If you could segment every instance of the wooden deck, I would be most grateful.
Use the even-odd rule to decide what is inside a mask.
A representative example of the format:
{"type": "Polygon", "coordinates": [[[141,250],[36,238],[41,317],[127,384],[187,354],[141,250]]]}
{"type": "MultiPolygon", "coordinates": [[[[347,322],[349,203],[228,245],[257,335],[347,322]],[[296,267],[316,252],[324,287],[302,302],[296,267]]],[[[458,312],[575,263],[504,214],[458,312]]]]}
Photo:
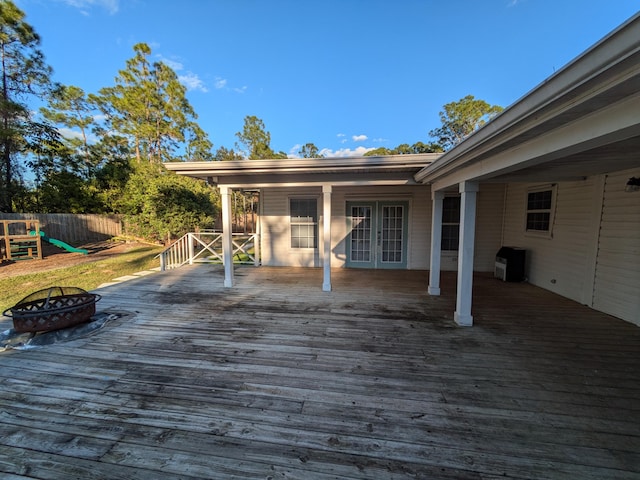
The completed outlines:
{"type": "Polygon", "coordinates": [[[333,293],[321,292],[322,270],[242,267],[236,270],[237,288],[223,289],[221,267],[201,265],[143,277],[102,289],[98,311],[127,313],[91,336],[36,349],[0,353],[0,477],[4,479],[294,479],[635,479],[640,479],[640,329],[529,285],[503,283],[485,276],[476,277],[473,329],[453,325],[454,277],[444,273],[442,297],[426,296],[427,272],[333,271],[333,293]]]}

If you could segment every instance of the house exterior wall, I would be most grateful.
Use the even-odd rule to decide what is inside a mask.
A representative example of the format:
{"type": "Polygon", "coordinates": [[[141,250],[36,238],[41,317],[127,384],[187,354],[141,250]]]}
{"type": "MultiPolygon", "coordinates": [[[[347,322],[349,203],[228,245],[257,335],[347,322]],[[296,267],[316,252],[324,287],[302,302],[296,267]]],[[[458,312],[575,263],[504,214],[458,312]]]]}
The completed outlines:
{"type": "Polygon", "coordinates": [[[623,191],[628,177],[640,175],[640,171],[625,171],[614,175],[590,177],[583,181],[557,183],[554,216],[551,235],[547,238],[525,233],[526,200],[528,188],[535,187],[540,184],[507,184],[505,199],[504,244],[527,249],[526,274],[529,282],[596,309],[639,324],[640,268],[640,193],[632,194],[623,191]]]}
{"type": "Polygon", "coordinates": [[[526,274],[529,282],[584,304],[583,292],[587,286],[585,274],[589,268],[585,261],[590,257],[593,238],[593,226],[591,222],[594,214],[592,210],[592,197],[597,194],[595,178],[590,178],[585,181],[577,182],[568,182],[557,184],[554,218],[550,237],[543,237],[525,232],[526,205],[528,189],[540,184],[511,184],[507,186],[505,209],[504,245],[526,248],[526,274]]]}
{"type": "Polygon", "coordinates": [[[346,243],[347,235],[346,202],[360,200],[384,200],[405,201],[409,202],[408,248],[407,269],[428,269],[429,263],[431,212],[430,189],[423,186],[380,186],[372,187],[358,186],[356,187],[340,187],[334,188],[332,198],[332,247],[333,251],[332,266],[339,267],[345,266],[346,260],[346,243]]]}
{"type": "Polygon", "coordinates": [[[596,309],[634,323],[640,326],[640,192],[625,192],[625,185],[630,177],[640,177],[640,168],[606,176],[604,180],[604,190],[595,270],[592,306],[596,309]]]}
{"type": "Polygon", "coordinates": [[[260,217],[261,239],[261,252],[262,264],[268,266],[288,266],[317,267],[321,266],[320,257],[320,249],[291,248],[289,212],[289,198],[296,197],[317,198],[319,217],[318,236],[322,239],[322,187],[305,187],[303,188],[273,188],[263,189],[260,194],[261,210],[260,217]]]}
{"type": "MultiPolygon", "coordinates": [[[[270,266],[298,266],[317,267],[321,266],[322,211],[322,191],[320,187],[298,187],[294,188],[264,188],[261,193],[261,242],[262,264],[270,266]],[[318,229],[319,241],[317,249],[293,249],[290,244],[289,199],[293,197],[318,197],[319,224],[318,229]]],[[[346,202],[354,200],[400,200],[409,202],[408,248],[408,269],[428,269],[429,260],[431,213],[430,192],[428,188],[423,186],[350,186],[348,187],[334,187],[332,194],[332,223],[331,238],[333,267],[344,267],[346,262],[346,245],[347,233],[346,202]]]]}
{"type": "Polygon", "coordinates": [[[501,184],[485,184],[481,186],[477,195],[476,220],[476,236],[474,258],[474,271],[483,272],[493,272],[495,267],[495,258],[498,251],[502,244],[502,232],[505,197],[505,186],[501,184]]]}
{"type": "MultiPolygon", "coordinates": [[[[367,200],[407,201],[409,206],[408,249],[407,269],[430,269],[431,219],[431,192],[428,186],[417,185],[413,186],[362,186],[334,187],[332,194],[332,221],[331,238],[333,267],[344,267],[346,263],[346,248],[347,230],[346,205],[348,201],[367,200]]],[[[318,267],[322,265],[320,249],[296,249],[290,247],[289,197],[314,197],[318,199],[319,224],[318,231],[320,247],[322,235],[322,191],[320,187],[297,187],[293,188],[264,188],[261,193],[261,244],[262,264],[270,266],[295,266],[318,267]]],[[[501,185],[482,185],[478,194],[476,240],[474,267],[476,271],[493,272],[496,253],[501,245],[502,221],[505,187],[501,185]]],[[[457,252],[443,252],[442,270],[457,270],[457,252]]]]}

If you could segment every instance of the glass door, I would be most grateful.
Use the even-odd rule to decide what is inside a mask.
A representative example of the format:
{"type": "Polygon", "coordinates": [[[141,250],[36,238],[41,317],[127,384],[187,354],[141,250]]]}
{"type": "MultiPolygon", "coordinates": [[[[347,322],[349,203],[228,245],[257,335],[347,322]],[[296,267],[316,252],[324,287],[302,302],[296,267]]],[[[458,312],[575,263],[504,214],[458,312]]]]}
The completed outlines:
{"type": "Polygon", "coordinates": [[[370,268],[375,268],[375,252],[374,248],[375,244],[373,219],[373,213],[376,207],[375,203],[347,202],[348,235],[347,242],[347,265],[351,267],[370,268]]]}
{"type": "Polygon", "coordinates": [[[402,269],[407,267],[407,232],[408,202],[367,201],[369,202],[347,202],[347,220],[348,224],[347,249],[347,266],[359,268],[389,268],[402,269]]]}

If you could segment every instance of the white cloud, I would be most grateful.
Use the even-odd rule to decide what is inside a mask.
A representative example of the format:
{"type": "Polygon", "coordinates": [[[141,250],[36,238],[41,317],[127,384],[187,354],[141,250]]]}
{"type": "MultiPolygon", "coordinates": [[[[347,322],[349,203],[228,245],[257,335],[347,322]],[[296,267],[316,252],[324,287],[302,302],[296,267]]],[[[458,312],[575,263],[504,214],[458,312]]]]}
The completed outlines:
{"type": "Polygon", "coordinates": [[[215,80],[215,84],[214,84],[216,89],[221,89],[225,88],[227,84],[227,80],[219,77],[216,77],[215,80]]]}
{"type": "Polygon", "coordinates": [[[65,127],[63,127],[58,129],[58,131],[62,137],[63,137],[67,139],[82,139],[82,135],[81,132],[75,131],[65,127]]]}
{"type": "Polygon", "coordinates": [[[175,71],[180,71],[184,69],[184,65],[180,62],[164,58],[165,57],[159,56],[160,57],[160,61],[168,66],[175,71]]]}
{"type": "Polygon", "coordinates": [[[352,140],[355,142],[360,142],[365,141],[368,139],[367,135],[361,134],[363,135],[354,135],[352,136],[352,140]]]}
{"type": "Polygon", "coordinates": [[[221,77],[215,77],[215,88],[219,90],[223,90],[232,91],[236,93],[242,94],[246,92],[248,88],[247,86],[237,87],[232,87],[228,86],[228,80],[221,77]]]}
{"type": "Polygon", "coordinates": [[[89,14],[88,10],[95,6],[103,8],[107,10],[109,14],[114,15],[119,11],[119,0],[61,0],[65,3],[70,6],[80,9],[81,13],[85,15],[89,14]]]}
{"type": "Polygon", "coordinates": [[[337,136],[339,138],[345,137],[347,136],[343,133],[338,133],[337,136]]]}
{"type": "MultiPolygon", "coordinates": [[[[66,127],[58,128],[58,131],[62,137],[70,140],[73,139],[83,140],[82,132],[73,130],[66,127]]],[[[90,144],[94,144],[98,142],[98,137],[91,133],[87,133],[87,142],[90,144]]]]}
{"type": "Polygon", "coordinates": [[[300,158],[299,152],[301,148],[301,146],[300,144],[296,144],[292,147],[291,147],[287,156],[289,158],[300,158]]]}
{"type": "Polygon", "coordinates": [[[389,142],[389,139],[381,138],[377,138],[372,140],[374,141],[372,142],[383,143],[389,142]]]}
{"type": "Polygon", "coordinates": [[[328,158],[335,158],[358,157],[362,156],[366,153],[375,149],[360,146],[354,149],[347,148],[336,150],[335,151],[327,148],[320,150],[320,154],[328,158]]]}
{"type": "Polygon", "coordinates": [[[179,81],[184,85],[185,85],[188,90],[197,90],[205,93],[209,91],[208,90],[205,85],[203,81],[200,79],[198,75],[192,72],[187,72],[184,74],[178,76],[179,81]]]}

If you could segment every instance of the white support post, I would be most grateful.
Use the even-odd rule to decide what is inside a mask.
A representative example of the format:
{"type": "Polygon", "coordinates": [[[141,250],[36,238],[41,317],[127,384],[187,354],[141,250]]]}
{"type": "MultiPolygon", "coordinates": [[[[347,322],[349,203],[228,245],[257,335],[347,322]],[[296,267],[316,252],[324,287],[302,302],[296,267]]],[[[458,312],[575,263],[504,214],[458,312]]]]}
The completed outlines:
{"type": "Polygon", "coordinates": [[[224,277],[224,287],[230,288],[233,287],[234,281],[233,253],[232,232],[231,203],[231,189],[226,186],[219,186],[222,202],[222,219],[223,229],[222,236],[223,262],[225,274],[224,277]]]}
{"type": "Polygon", "coordinates": [[[458,269],[457,288],[456,310],[454,314],[454,319],[457,324],[461,326],[473,326],[473,318],[471,314],[475,234],[476,208],[476,199],[479,188],[478,183],[465,181],[459,184],[459,190],[461,194],[461,206],[460,223],[458,269]]]}
{"type": "Polygon", "coordinates": [[[193,265],[194,261],[195,253],[194,238],[194,234],[190,232],[189,232],[187,236],[188,245],[189,259],[189,265],[193,265]]]}
{"type": "Polygon", "coordinates": [[[430,263],[430,270],[428,294],[435,296],[440,295],[441,252],[442,224],[442,219],[444,191],[432,191],[432,215],[431,238],[430,263]]]}
{"type": "Polygon", "coordinates": [[[258,212],[255,224],[255,237],[254,244],[255,254],[254,252],[255,261],[254,265],[257,267],[261,265],[261,261],[262,223],[262,197],[262,191],[260,191],[259,194],[258,212]]]}
{"type": "Polygon", "coordinates": [[[332,290],[331,283],[331,215],[332,185],[323,185],[323,283],[322,290],[328,292],[332,290]]]}

